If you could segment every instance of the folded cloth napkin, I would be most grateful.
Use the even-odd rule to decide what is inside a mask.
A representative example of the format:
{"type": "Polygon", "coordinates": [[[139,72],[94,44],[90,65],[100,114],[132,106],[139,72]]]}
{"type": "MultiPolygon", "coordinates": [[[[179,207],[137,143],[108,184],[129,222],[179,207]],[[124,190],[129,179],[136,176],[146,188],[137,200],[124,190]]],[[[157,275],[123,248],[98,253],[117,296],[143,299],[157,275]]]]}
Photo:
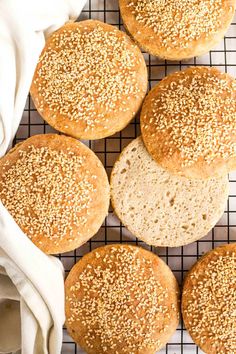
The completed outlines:
{"type": "Polygon", "coordinates": [[[23,354],[27,354],[60,353],[62,338],[62,327],[64,320],[64,293],[63,270],[61,262],[54,257],[47,256],[36,247],[24,234],[1,203],[0,204],[0,286],[0,352],[5,353],[14,352],[21,348],[23,354]]]}
{"type": "MultiPolygon", "coordinates": [[[[63,268],[59,260],[44,254],[34,245],[20,229],[0,201],[0,353],[19,352],[23,354],[57,354],[61,353],[62,331],[62,326],[64,322],[64,291],[63,268]]],[[[0,0],[0,157],[4,155],[12,141],[19,125],[34,71],[40,53],[44,45],[46,36],[70,20],[75,20],[80,14],[86,0],[0,0]]]]}
{"type": "Polygon", "coordinates": [[[22,114],[31,83],[34,71],[40,54],[45,42],[45,38],[67,21],[74,20],[78,17],[86,1],[87,0],[0,0],[0,102],[0,156],[3,155],[14,137],[20,122],[22,114]]]}

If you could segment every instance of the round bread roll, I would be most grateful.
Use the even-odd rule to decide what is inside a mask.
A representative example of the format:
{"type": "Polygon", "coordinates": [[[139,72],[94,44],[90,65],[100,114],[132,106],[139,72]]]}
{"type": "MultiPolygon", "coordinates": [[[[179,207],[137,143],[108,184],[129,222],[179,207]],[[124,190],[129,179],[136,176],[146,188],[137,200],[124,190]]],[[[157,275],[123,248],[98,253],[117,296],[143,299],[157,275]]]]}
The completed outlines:
{"type": "Polygon", "coordinates": [[[98,230],[108,212],[109,202],[109,182],[103,165],[93,152],[83,144],[73,138],[52,134],[35,135],[19,144],[0,160],[0,199],[20,227],[33,242],[37,246],[46,253],[53,254],[70,251],[80,246],[93,236],[98,230]]]}
{"type": "Polygon", "coordinates": [[[65,285],[66,299],[66,325],[69,333],[76,342],[89,354],[100,354],[104,353],[111,354],[119,353],[136,354],[153,354],[164,346],[177,327],[179,320],[179,290],[177,282],[169,267],[156,255],[139,247],[118,244],[101,247],[85,255],[72,269],[67,277],[65,285]]]}
{"type": "Polygon", "coordinates": [[[236,168],[236,81],[230,76],[219,71],[215,68],[201,67],[191,67],[183,71],[170,74],[151,90],[144,102],[141,114],[141,129],[144,142],[150,154],[162,167],[173,173],[190,178],[206,178],[224,175],[236,168]]]}
{"type": "Polygon", "coordinates": [[[147,71],[145,62],[141,52],[128,36],[113,26],[94,20],[87,20],[77,23],[68,23],[57,31],[47,40],[46,45],[40,57],[34,76],[31,88],[31,96],[38,111],[51,126],[60,131],[77,138],[88,139],[100,139],[111,135],[123,129],[132,119],[138,111],[145,96],[147,88],[147,71]]]}
{"type": "Polygon", "coordinates": [[[229,190],[229,184],[227,175],[218,179],[200,180],[190,180],[183,177],[176,176],[163,169],[151,158],[144,145],[141,136],[133,141],[125,148],[116,162],[113,168],[111,176],[111,198],[113,207],[115,212],[124,225],[137,237],[149,245],[167,247],[177,247],[185,245],[195,241],[206,235],[214,226],[223,214],[227,201],[229,190]]]}
{"type": "Polygon", "coordinates": [[[231,244],[216,248],[205,255],[196,263],[188,273],[185,279],[182,298],[182,312],[184,323],[193,340],[205,353],[214,354],[233,354],[236,350],[236,244],[231,244]]]}
{"type": "Polygon", "coordinates": [[[163,59],[174,60],[182,60],[205,54],[217,44],[222,39],[228,28],[233,18],[236,4],[236,0],[182,0],[181,2],[174,0],[164,0],[160,1],[154,0],[119,0],[120,8],[121,13],[125,27],[137,43],[146,51],[153,55],[163,59]]]}

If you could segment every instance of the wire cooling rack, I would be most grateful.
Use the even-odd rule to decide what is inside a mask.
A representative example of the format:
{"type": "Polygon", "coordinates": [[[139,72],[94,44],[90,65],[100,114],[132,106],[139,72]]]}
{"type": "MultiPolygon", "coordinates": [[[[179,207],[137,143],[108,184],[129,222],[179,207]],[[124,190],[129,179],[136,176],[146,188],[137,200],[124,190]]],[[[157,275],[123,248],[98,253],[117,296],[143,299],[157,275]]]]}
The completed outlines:
{"type": "MultiPolygon", "coordinates": [[[[230,175],[230,194],[226,209],[223,216],[214,229],[202,239],[187,246],[176,248],[158,248],[150,247],[135,238],[119,221],[113,213],[113,211],[110,207],[109,214],[100,230],[91,240],[81,247],[73,252],[67,253],[59,256],[63,263],[67,273],[78,260],[86,253],[97,247],[107,244],[116,243],[132,243],[143,247],[149,249],[160,256],[171,267],[181,286],[184,277],[189,268],[193,265],[202,254],[217,246],[227,243],[236,242],[236,172],[230,175]]],[[[216,66],[222,70],[231,74],[236,78],[236,15],[227,34],[224,39],[213,51],[202,57],[183,62],[175,62],[161,61],[143,52],[147,64],[149,77],[149,89],[171,72],[183,69],[190,65],[216,66]]],[[[97,155],[103,163],[109,176],[113,165],[119,154],[126,145],[140,134],[139,121],[137,116],[127,128],[111,137],[93,142],[85,142],[97,155]]],[[[79,19],[82,20],[90,18],[100,20],[114,25],[123,30],[122,22],[119,11],[118,4],[118,0],[89,0],[86,5],[79,19]]],[[[18,130],[15,141],[18,142],[36,134],[54,132],[54,130],[45,123],[36,111],[30,98],[29,98],[26,104],[21,124],[18,130]]],[[[176,332],[164,349],[159,352],[161,354],[200,354],[202,352],[192,341],[181,322],[176,332]]],[[[64,328],[64,338],[62,350],[62,354],[80,354],[84,353],[72,340],[64,328]]]]}

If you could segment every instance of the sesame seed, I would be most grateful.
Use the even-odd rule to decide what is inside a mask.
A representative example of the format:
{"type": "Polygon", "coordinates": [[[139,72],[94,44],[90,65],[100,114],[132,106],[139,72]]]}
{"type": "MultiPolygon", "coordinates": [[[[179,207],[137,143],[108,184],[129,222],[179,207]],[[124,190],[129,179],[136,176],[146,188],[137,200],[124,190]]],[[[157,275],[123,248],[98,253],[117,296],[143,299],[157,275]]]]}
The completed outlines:
{"type": "Polygon", "coordinates": [[[203,349],[207,347],[207,352],[210,352],[211,346],[216,348],[213,353],[236,353],[236,252],[230,252],[226,252],[222,255],[211,252],[206,257],[204,264],[199,262],[195,268],[190,274],[187,283],[183,290],[183,307],[185,323],[194,339],[201,344],[203,349]]]}
{"type": "Polygon", "coordinates": [[[48,238],[56,244],[65,236],[69,236],[74,237],[74,229],[86,224],[87,222],[86,212],[89,208],[91,204],[94,192],[93,178],[81,167],[86,163],[86,158],[78,155],[68,149],[66,153],[49,147],[36,147],[31,145],[24,150],[19,149],[19,155],[14,164],[4,163],[3,170],[0,181],[0,197],[4,206],[5,206],[14,218],[17,223],[31,239],[36,239],[41,236],[48,238]]]}
{"type": "Polygon", "coordinates": [[[157,139],[158,148],[164,156],[170,157],[174,155],[177,150],[180,154],[182,166],[191,166],[202,157],[207,164],[211,164],[217,158],[227,159],[236,155],[236,142],[234,138],[236,131],[236,97],[235,80],[228,75],[221,73],[216,68],[207,68],[200,67],[196,68],[190,68],[184,71],[172,74],[155,87],[152,94],[156,96],[151,99],[146,111],[142,119],[144,138],[149,134],[153,137],[164,136],[166,139],[157,139]]]}
{"type": "Polygon", "coordinates": [[[67,300],[69,307],[67,325],[71,328],[77,328],[78,332],[87,333],[85,340],[87,348],[91,348],[95,341],[102,350],[96,349],[102,353],[120,352],[120,346],[122,342],[122,352],[130,354],[145,350],[153,352],[163,346],[162,338],[167,338],[162,333],[167,332],[173,323],[170,319],[178,313],[177,300],[172,300],[173,296],[160,279],[151,261],[142,254],[138,248],[119,246],[111,246],[109,252],[103,253],[102,248],[97,249],[90,267],[84,266],[74,278],[76,283],[71,284],[67,300]]]}
{"type": "Polygon", "coordinates": [[[127,6],[137,22],[147,28],[152,29],[155,34],[159,38],[158,45],[161,47],[168,49],[176,49],[177,46],[182,49],[188,48],[189,43],[193,42],[202,38],[207,38],[211,35],[215,35],[221,27],[221,22],[226,7],[229,11],[233,11],[228,4],[225,5],[225,0],[184,0],[180,1],[172,0],[129,0],[127,6]]]}
{"type": "Polygon", "coordinates": [[[144,97],[145,91],[140,89],[140,82],[137,76],[137,53],[126,36],[116,29],[106,30],[98,23],[90,28],[85,27],[81,24],[74,25],[73,30],[69,30],[65,25],[64,31],[56,32],[50,37],[47,48],[41,56],[39,62],[34,83],[37,88],[37,92],[41,99],[38,109],[43,112],[47,108],[52,116],[57,112],[69,119],[72,122],[81,122],[85,123],[85,131],[92,131],[107,121],[107,117],[111,116],[117,108],[118,105],[123,111],[127,104],[127,99],[140,100],[140,96],[144,97]]]}

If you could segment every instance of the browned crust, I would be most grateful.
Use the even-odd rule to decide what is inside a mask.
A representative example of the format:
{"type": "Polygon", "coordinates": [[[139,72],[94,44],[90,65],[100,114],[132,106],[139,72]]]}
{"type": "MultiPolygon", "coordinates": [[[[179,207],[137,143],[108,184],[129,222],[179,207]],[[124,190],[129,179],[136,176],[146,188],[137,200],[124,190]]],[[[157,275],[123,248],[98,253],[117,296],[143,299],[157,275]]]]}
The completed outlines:
{"type": "MultiPolygon", "coordinates": [[[[151,155],[162,167],[175,174],[189,178],[206,179],[213,177],[220,177],[227,174],[227,173],[236,169],[236,156],[225,159],[221,157],[215,158],[214,161],[208,164],[203,157],[200,158],[190,166],[183,166],[184,160],[181,156],[180,151],[176,149],[171,157],[167,156],[165,143],[170,140],[169,132],[167,131],[157,132],[154,125],[149,124],[148,117],[152,117],[152,99],[157,97],[160,87],[169,86],[170,83],[176,81],[181,73],[186,73],[191,77],[196,70],[203,73],[207,70],[211,70],[213,76],[225,80],[229,84],[235,81],[234,78],[227,74],[221,72],[216,68],[194,67],[190,67],[183,71],[172,73],[166,77],[149,92],[143,104],[140,119],[142,136],[145,146],[151,155]],[[144,129],[144,125],[148,125],[148,129],[144,129]]],[[[232,141],[235,141],[235,136],[232,135],[232,141]]],[[[235,92],[235,100],[236,98],[236,90],[235,92]]]]}
{"type": "MultiPolygon", "coordinates": [[[[2,181],[2,173],[13,166],[20,157],[20,151],[27,151],[30,146],[38,147],[49,147],[54,150],[62,151],[66,154],[69,149],[79,156],[85,156],[85,162],[81,168],[81,169],[90,171],[92,175],[96,175],[97,179],[91,179],[93,184],[96,189],[96,198],[93,197],[92,204],[90,208],[90,214],[87,218],[87,223],[79,227],[73,228],[73,236],[67,235],[60,240],[56,241],[44,236],[43,234],[36,234],[31,239],[34,243],[37,246],[46,253],[53,254],[67,252],[79,247],[91,238],[98,230],[108,212],[109,202],[109,184],[106,172],[102,164],[95,154],[86,146],[77,140],[73,138],[55,134],[44,134],[40,135],[36,135],[29,138],[8,152],[9,153],[0,160],[0,181],[2,181]]],[[[25,227],[21,227],[24,232],[26,231],[25,227]]],[[[85,211],[81,211],[81,216],[85,211]]],[[[30,211],[33,212],[32,208],[30,211]]]]}
{"type": "Polygon", "coordinates": [[[209,35],[208,37],[202,35],[200,39],[192,41],[188,48],[183,49],[179,48],[177,43],[174,50],[173,47],[170,52],[167,49],[160,46],[160,39],[153,29],[145,26],[137,21],[135,18],[135,14],[132,13],[131,8],[126,6],[131,2],[128,0],[119,0],[120,11],[125,27],[137,44],[144,50],[154,56],[157,56],[162,59],[177,61],[189,59],[198,56],[204,55],[217,45],[224,36],[233,19],[236,4],[236,0],[225,0],[224,3],[225,6],[220,28],[219,28],[217,33],[209,35]]]}
{"type": "MultiPolygon", "coordinates": [[[[102,27],[105,32],[111,32],[116,34],[117,38],[123,39],[125,38],[130,48],[129,47],[130,52],[134,53],[137,58],[136,65],[134,69],[136,72],[136,77],[140,91],[135,98],[127,100],[127,96],[123,95],[122,99],[117,102],[112,114],[104,112],[105,116],[108,120],[107,122],[101,121],[97,123],[93,130],[89,129],[85,132],[86,122],[80,120],[78,121],[72,121],[65,115],[56,112],[56,118],[52,116],[55,114],[49,108],[45,101],[41,110],[39,102],[43,100],[43,97],[39,93],[37,84],[35,84],[35,80],[39,79],[39,84],[42,84],[44,78],[39,78],[38,71],[41,67],[43,65],[39,62],[36,68],[30,91],[35,106],[42,117],[46,122],[54,128],[68,135],[70,135],[76,138],[87,139],[100,139],[112,135],[126,127],[140,109],[147,90],[147,68],[142,54],[139,49],[127,35],[123,32],[118,30],[113,26],[104,23],[99,21],[92,20],[88,20],[77,23],[68,23],[55,32],[57,34],[62,32],[65,30],[73,30],[80,27],[81,32],[90,29],[91,31],[98,26],[102,27]],[[127,102],[127,112],[119,111],[120,105],[122,101],[127,102]]],[[[41,58],[47,50],[49,46],[55,49],[52,41],[54,36],[52,35],[48,40],[41,54],[41,58]]],[[[100,110],[99,102],[96,107],[100,110]]],[[[117,67],[117,72],[119,72],[119,67],[117,67]]]]}
{"type": "MultiPolygon", "coordinates": [[[[156,276],[162,285],[169,290],[169,297],[168,306],[171,310],[171,304],[175,304],[176,308],[179,309],[179,287],[174,275],[168,266],[157,256],[151,252],[139,247],[121,244],[111,245],[100,247],[85,255],[71,270],[65,282],[65,289],[66,299],[70,296],[71,292],[70,288],[78,281],[81,273],[88,264],[92,266],[100,266],[103,270],[107,267],[102,260],[105,255],[109,254],[112,248],[118,248],[123,247],[131,252],[136,249],[140,250],[138,256],[140,259],[144,258],[151,261],[153,269],[156,271],[156,276]],[[98,259],[95,255],[96,251],[100,256],[98,259]]],[[[93,343],[93,349],[89,348],[86,343],[84,337],[87,334],[86,329],[82,325],[82,317],[80,321],[75,322],[72,324],[66,323],[67,330],[74,340],[89,354],[105,353],[101,348],[101,344],[99,338],[96,338],[93,343]]],[[[170,312],[171,316],[169,329],[164,333],[157,333],[158,339],[159,337],[162,343],[167,343],[170,337],[175,331],[179,322],[179,312],[172,309],[170,312]]],[[[137,354],[155,354],[155,351],[153,351],[149,348],[141,350],[137,349],[133,352],[137,354]]],[[[119,354],[127,353],[124,343],[119,343],[119,345],[116,349],[119,354]]],[[[71,315],[70,303],[66,300],[66,318],[68,319],[71,315]]],[[[78,297],[82,299],[83,291],[81,288],[78,292],[78,297]]],[[[108,348],[106,352],[108,354],[114,354],[114,350],[108,348]]],[[[139,291],[138,287],[134,285],[133,291],[135,292],[139,291]]]]}
{"type": "Polygon", "coordinates": [[[187,313],[186,310],[188,302],[191,298],[191,292],[195,283],[196,279],[191,278],[192,275],[198,273],[198,277],[197,281],[199,281],[204,277],[205,273],[206,266],[212,261],[217,261],[220,256],[224,256],[228,253],[231,255],[236,253],[236,243],[231,244],[227,244],[216,248],[208,252],[201,257],[199,261],[196,262],[188,272],[184,280],[183,290],[181,304],[181,308],[183,319],[185,326],[193,340],[205,353],[214,354],[223,353],[218,346],[217,350],[213,345],[215,343],[209,338],[202,344],[191,331],[191,320],[192,318],[191,313],[187,313]]]}

